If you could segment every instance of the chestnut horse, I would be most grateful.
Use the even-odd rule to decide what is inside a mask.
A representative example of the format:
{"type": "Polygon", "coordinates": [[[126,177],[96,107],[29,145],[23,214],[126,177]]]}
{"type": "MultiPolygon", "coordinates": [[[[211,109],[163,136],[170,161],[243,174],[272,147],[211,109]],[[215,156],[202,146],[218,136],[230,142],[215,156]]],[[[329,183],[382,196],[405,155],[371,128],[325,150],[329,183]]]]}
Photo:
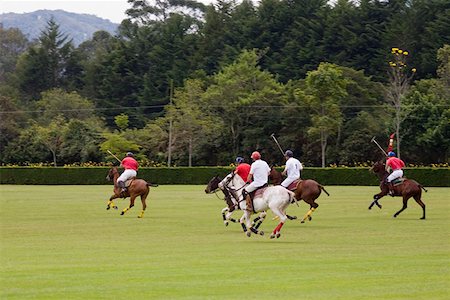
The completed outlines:
{"type": "Polygon", "coordinates": [[[149,183],[142,179],[133,179],[128,187],[126,192],[122,192],[121,188],[118,186],[117,181],[119,174],[117,167],[112,167],[109,171],[106,179],[109,181],[113,181],[114,185],[113,194],[110,198],[107,204],[107,211],[111,208],[117,209],[117,207],[112,200],[119,198],[123,198],[130,197],[130,202],[129,206],[122,210],[121,215],[123,215],[130,209],[134,206],[135,199],[140,196],[142,204],[142,210],[138,217],[142,219],[146,208],[146,199],[149,193],[149,186],[157,186],[159,185],[149,183]]]}
{"type": "MultiPolygon", "coordinates": [[[[298,201],[303,200],[310,205],[310,209],[307,213],[302,219],[301,223],[304,223],[307,218],[310,222],[312,219],[311,215],[314,211],[319,205],[314,201],[320,196],[322,189],[329,197],[329,193],[325,190],[323,186],[317,182],[311,179],[307,179],[305,180],[299,180],[295,187],[291,190],[295,193],[295,197],[298,201]]],[[[282,183],[283,178],[282,174],[273,167],[271,169],[269,177],[273,184],[278,185],[282,183]]]]}
{"type": "MultiPolygon", "coordinates": [[[[394,218],[398,216],[401,212],[407,208],[407,202],[412,196],[418,204],[422,207],[423,213],[422,217],[419,219],[425,219],[425,204],[421,201],[422,189],[426,192],[427,191],[422,185],[411,179],[405,179],[401,184],[394,186],[394,196],[401,196],[403,199],[403,206],[399,211],[394,214],[394,218]]],[[[381,210],[381,206],[378,202],[379,199],[383,197],[389,193],[389,189],[385,179],[390,175],[386,170],[384,162],[376,162],[370,170],[376,174],[380,182],[380,186],[381,192],[373,196],[374,201],[372,203],[369,207],[370,210],[375,203],[381,210]]]]}

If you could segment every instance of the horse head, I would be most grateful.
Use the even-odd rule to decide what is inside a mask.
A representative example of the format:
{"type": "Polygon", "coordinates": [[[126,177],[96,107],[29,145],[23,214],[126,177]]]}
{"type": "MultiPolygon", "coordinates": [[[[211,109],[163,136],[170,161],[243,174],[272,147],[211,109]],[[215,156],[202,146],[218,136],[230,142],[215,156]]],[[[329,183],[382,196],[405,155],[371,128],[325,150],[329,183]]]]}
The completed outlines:
{"type": "Polygon", "coordinates": [[[269,174],[269,178],[273,185],[277,185],[281,184],[282,180],[282,174],[272,166],[271,165],[271,169],[269,174]]]}
{"type": "Polygon", "coordinates": [[[378,161],[373,164],[373,165],[370,169],[370,171],[374,172],[376,174],[380,173],[385,172],[385,165],[382,161],[378,161]]]}
{"type": "Polygon", "coordinates": [[[106,175],[106,180],[111,181],[115,180],[114,179],[114,176],[119,173],[118,172],[117,167],[112,167],[108,172],[107,177],[106,175]]]}
{"type": "Polygon", "coordinates": [[[223,180],[217,175],[216,175],[209,181],[205,190],[205,193],[210,194],[217,190],[219,187],[219,183],[223,180]]]}

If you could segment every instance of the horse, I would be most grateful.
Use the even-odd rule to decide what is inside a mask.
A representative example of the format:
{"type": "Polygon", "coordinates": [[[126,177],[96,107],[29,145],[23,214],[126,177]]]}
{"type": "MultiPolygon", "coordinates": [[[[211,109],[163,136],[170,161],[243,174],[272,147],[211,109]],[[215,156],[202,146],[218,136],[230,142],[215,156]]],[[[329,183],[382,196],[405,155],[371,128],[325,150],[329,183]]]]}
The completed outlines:
{"type": "MultiPolygon", "coordinates": [[[[311,214],[317,209],[319,205],[314,201],[320,196],[322,189],[329,197],[330,195],[323,186],[314,180],[310,179],[294,181],[288,189],[294,192],[296,200],[300,201],[303,200],[310,205],[310,209],[300,222],[304,224],[307,218],[310,222],[312,219],[311,214]]],[[[280,185],[283,178],[281,172],[277,171],[274,167],[271,167],[269,177],[274,185],[280,185]]]]}
{"type": "MultiPolygon", "coordinates": [[[[422,207],[423,213],[422,217],[420,219],[426,219],[426,213],[425,204],[421,201],[422,189],[426,192],[427,191],[423,186],[414,180],[403,177],[403,182],[397,185],[394,182],[394,196],[401,196],[403,199],[403,205],[401,209],[395,213],[393,217],[395,218],[403,211],[407,208],[407,202],[412,196],[416,202],[422,207]]],[[[379,199],[383,197],[389,193],[389,188],[385,179],[390,175],[386,170],[384,163],[379,161],[374,164],[370,169],[378,178],[380,182],[380,186],[381,192],[373,196],[373,201],[369,207],[370,210],[375,204],[381,209],[382,207],[378,202],[379,199]]]]}
{"type": "MultiPolygon", "coordinates": [[[[229,186],[230,181],[232,180],[236,173],[232,172],[223,179],[217,175],[212,178],[208,183],[205,189],[205,193],[209,194],[214,193],[219,189],[224,193],[224,200],[227,206],[221,210],[222,216],[225,226],[228,226],[229,222],[237,223],[238,221],[231,217],[234,211],[239,210],[246,210],[246,203],[242,196],[242,190],[245,184],[239,187],[229,186]]],[[[256,224],[255,228],[258,228],[264,220],[266,215],[266,212],[261,212],[260,215],[253,220],[253,224],[256,224]]]]}
{"type": "Polygon", "coordinates": [[[109,199],[106,210],[108,210],[111,208],[117,209],[117,207],[112,200],[119,198],[125,198],[130,197],[130,205],[122,210],[121,215],[123,215],[130,209],[134,206],[135,199],[140,196],[142,204],[142,210],[138,217],[139,218],[143,218],[146,207],[146,199],[149,193],[149,186],[157,187],[158,185],[150,183],[142,179],[132,179],[130,184],[125,192],[122,192],[121,188],[118,186],[117,181],[119,174],[117,167],[112,167],[108,172],[106,179],[114,183],[113,194],[109,199]]]}
{"type": "Polygon", "coordinates": [[[258,227],[260,223],[255,226],[251,222],[251,213],[265,213],[269,209],[281,220],[272,232],[270,236],[271,239],[280,237],[280,231],[285,222],[288,218],[286,214],[286,209],[289,205],[289,204],[294,202],[294,193],[280,186],[270,186],[256,191],[253,200],[253,211],[247,209],[244,198],[242,195],[242,190],[246,184],[240,176],[234,176],[234,173],[229,175],[229,180],[222,181],[225,187],[229,189],[231,193],[235,192],[240,206],[244,212],[239,221],[245,234],[250,237],[252,232],[256,234],[264,235],[264,231],[258,231],[258,227]]]}

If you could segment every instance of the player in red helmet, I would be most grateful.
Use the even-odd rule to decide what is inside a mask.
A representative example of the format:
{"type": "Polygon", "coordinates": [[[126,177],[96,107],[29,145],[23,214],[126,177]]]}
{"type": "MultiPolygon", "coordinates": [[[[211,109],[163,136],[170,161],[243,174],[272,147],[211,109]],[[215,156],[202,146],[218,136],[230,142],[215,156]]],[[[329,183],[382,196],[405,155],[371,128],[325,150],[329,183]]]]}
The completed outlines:
{"type": "Polygon", "coordinates": [[[388,158],[386,162],[386,170],[389,172],[390,169],[392,169],[392,173],[388,176],[386,180],[389,188],[389,194],[393,197],[395,193],[394,188],[392,181],[395,179],[400,178],[403,176],[403,172],[402,168],[405,167],[405,163],[400,159],[396,157],[396,154],[392,151],[391,150],[388,154],[388,158]]]}
{"type": "Polygon", "coordinates": [[[253,211],[252,198],[251,196],[253,192],[262,187],[267,185],[270,171],[270,167],[265,161],[261,159],[261,155],[258,151],[254,151],[251,155],[251,157],[254,161],[251,166],[249,176],[248,174],[247,181],[248,185],[243,191],[243,196],[246,200],[247,206],[247,210],[253,211]],[[254,180],[251,182],[252,178],[254,180]]]}

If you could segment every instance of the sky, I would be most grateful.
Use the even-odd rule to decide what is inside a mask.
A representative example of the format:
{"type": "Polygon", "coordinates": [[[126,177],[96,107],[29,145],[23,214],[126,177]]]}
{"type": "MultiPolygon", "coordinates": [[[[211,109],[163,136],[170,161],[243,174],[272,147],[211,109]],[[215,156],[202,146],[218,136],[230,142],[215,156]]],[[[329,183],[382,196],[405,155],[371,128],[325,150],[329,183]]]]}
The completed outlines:
{"type": "MultiPolygon", "coordinates": [[[[69,12],[91,14],[95,15],[102,18],[107,19],[115,23],[119,23],[126,18],[125,12],[130,6],[127,2],[127,0],[49,0],[45,1],[39,0],[0,0],[0,14],[12,12],[15,13],[25,13],[43,9],[54,10],[61,9],[69,12]]],[[[214,0],[197,0],[206,4],[210,3],[214,0]]]]}

